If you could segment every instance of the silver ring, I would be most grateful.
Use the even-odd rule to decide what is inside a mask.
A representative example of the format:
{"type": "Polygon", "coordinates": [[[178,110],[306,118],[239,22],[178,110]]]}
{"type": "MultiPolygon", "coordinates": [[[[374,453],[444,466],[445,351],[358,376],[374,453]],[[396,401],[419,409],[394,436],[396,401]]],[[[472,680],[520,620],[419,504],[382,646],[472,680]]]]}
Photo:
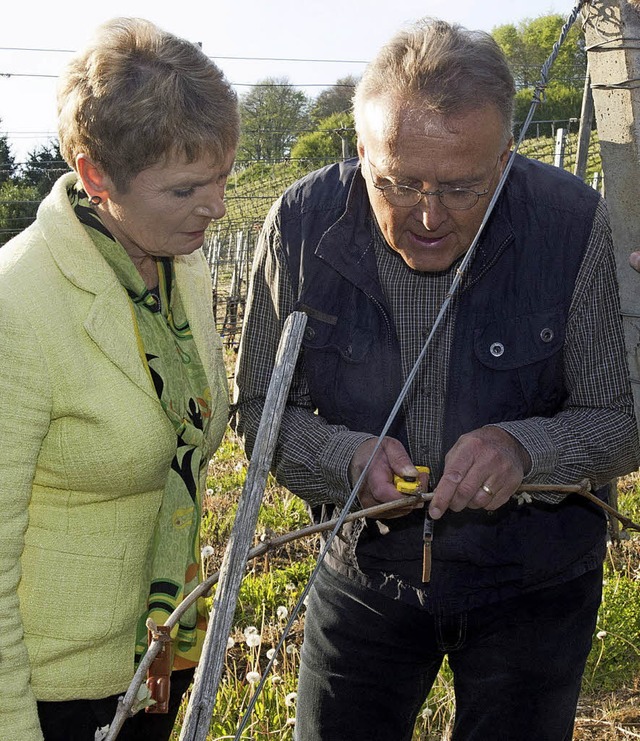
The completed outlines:
{"type": "Polygon", "coordinates": [[[481,484],[481,489],[485,492],[492,498],[495,496],[494,492],[492,491],[488,485],[484,484],[482,486],[481,484]]]}

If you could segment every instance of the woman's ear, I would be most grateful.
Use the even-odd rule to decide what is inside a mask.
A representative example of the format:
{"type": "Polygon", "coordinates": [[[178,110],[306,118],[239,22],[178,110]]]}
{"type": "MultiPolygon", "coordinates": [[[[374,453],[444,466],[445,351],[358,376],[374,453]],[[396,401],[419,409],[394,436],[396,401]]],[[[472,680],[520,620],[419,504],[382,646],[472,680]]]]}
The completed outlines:
{"type": "Polygon", "coordinates": [[[111,187],[113,187],[110,179],[98,164],[94,163],[86,154],[78,154],[76,157],[76,170],[83,184],[84,189],[92,203],[99,204],[109,199],[111,187]]]}

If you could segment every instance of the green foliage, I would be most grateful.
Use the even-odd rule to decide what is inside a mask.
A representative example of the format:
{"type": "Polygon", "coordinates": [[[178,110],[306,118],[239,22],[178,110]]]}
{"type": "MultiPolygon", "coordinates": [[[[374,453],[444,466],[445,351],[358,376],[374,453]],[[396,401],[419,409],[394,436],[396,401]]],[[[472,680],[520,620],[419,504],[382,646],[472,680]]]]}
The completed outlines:
{"type": "Polygon", "coordinates": [[[455,706],[453,680],[453,674],[445,657],[436,681],[416,720],[413,737],[414,741],[438,741],[448,736],[452,728],[455,711],[455,706]]]}
{"type": "Polygon", "coordinates": [[[44,145],[38,147],[29,154],[27,161],[23,166],[20,178],[23,183],[35,187],[41,200],[49,193],[54,183],[61,175],[70,169],[62,157],[57,141],[52,141],[48,146],[44,145]]]}
{"type": "Polygon", "coordinates": [[[266,498],[258,518],[259,528],[263,528],[265,532],[276,533],[288,532],[299,529],[309,524],[309,516],[304,503],[300,498],[277,486],[274,479],[269,475],[270,484],[267,491],[272,493],[266,498]]]}
{"type": "MultiPolygon", "coordinates": [[[[560,82],[553,82],[548,85],[541,103],[537,106],[534,121],[555,121],[566,122],[570,119],[579,119],[581,112],[583,89],[567,85],[560,82]]],[[[515,100],[514,117],[515,121],[520,122],[524,121],[529,111],[533,97],[534,89],[522,89],[517,92],[515,100]]],[[[532,124],[528,137],[536,136],[535,126],[532,124]]]]}
{"type": "Polygon", "coordinates": [[[352,112],[346,113],[334,113],[318,123],[318,130],[300,137],[291,152],[291,158],[309,163],[314,168],[356,155],[356,139],[352,112]]]}
{"type": "MultiPolygon", "coordinates": [[[[533,19],[524,19],[518,25],[508,24],[496,27],[492,31],[492,35],[504,52],[514,77],[517,89],[532,88],[539,79],[541,68],[551,54],[565,21],[564,16],[557,14],[549,14],[533,19]]],[[[582,89],[586,71],[586,55],[584,37],[578,26],[574,24],[561,47],[552,68],[550,79],[568,86],[582,89]]]]}
{"type": "Polygon", "coordinates": [[[291,160],[272,164],[262,161],[254,162],[247,166],[238,163],[228,183],[226,194],[227,215],[224,221],[228,224],[240,224],[242,229],[249,222],[259,229],[270,207],[286,188],[312,168],[296,160],[291,160]]]}
{"type": "Polygon", "coordinates": [[[36,186],[25,185],[8,180],[0,184],[0,245],[4,244],[34,221],[40,198],[36,186]]]}
{"type": "Polygon", "coordinates": [[[300,160],[318,167],[337,161],[340,157],[340,145],[330,133],[325,131],[316,131],[301,136],[292,149],[291,154],[292,159],[300,160]]]}
{"type": "MultiPolygon", "coordinates": [[[[541,137],[525,139],[520,149],[522,155],[550,164],[554,163],[556,143],[554,137],[541,137]]],[[[585,182],[591,184],[594,174],[603,172],[597,133],[593,132],[589,146],[585,177],[585,182]]],[[[577,130],[567,135],[565,147],[564,169],[573,172],[576,160],[578,139],[577,130]]],[[[536,126],[535,121],[531,127],[532,138],[536,133],[536,126]]],[[[549,128],[547,123],[544,128],[549,128]]]]}
{"type": "Polygon", "coordinates": [[[240,100],[240,108],[242,131],[238,152],[238,160],[262,160],[273,162],[288,156],[300,130],[308,126],[308,101],[304,93],[291,85],[287,78],[266,78],[252,87],[240,100]]]}
{"type": "Polygon", "coordinates": [[[607,564],[603,586],[603,599],[599,614],[594,642],[585,673],[583,688],[589,692],[603,692],[615,690],[625,685],[631,684],[640,671],[640,584],[635,574],[617,570],[611,564],[607,564]]]}
{"type": "Polygon", "coordinates": [[[6,135],[0,135],[0,245],[4,244],[34,221],[40,201],[47,195],[56,179],[69,168],[62,159],[58,145],[53,141],[50,146],[41,146],[29,154],[27,161],[20,170],[16,167],[14,158],[11,153],[6,135]]]}
{"type": "Polygon", "coordinates": [[[338,79],[334,85],[320,92],[310,106],[310,119],[319,129],[322,121],[330,116],[334,114],[351,114],[352,100],[357,80],[355,76],[350,75],[343,78],[338,79]]]}
{"type": "Polygon", "coordinates": [[[252,183],[259,182],[271,176],[275,168],[279,167],[279,164],[270,164],[264,161],[255,161],[248,164],[237,163],[234,172],[232,180],[227,183],[227,193],[233,192],[235,196],[238,189],[245,185],[251,185],[252,183]]]}
{"type": "Polygon", "coordinates": [[[16,172],[15,159],[12,154],[8,138],[6,134],[0,134],[0,185],[10,180],[14,177],[16,172]]]}
{"type": "MultiPolygon", "coordinates": [[[[599,612],[593,645],[586,668],[583,684],[583,690],[592,694],[614,691],[622,687],[634,685],[640,672],[640,538],[635,534],[610,545],[604,573],[602,602],[599,612]]],[[[618,481],[618,496],[617,509],[635,522],[640,521],[640,476],[636,473],[618,481]]]]}
{"type": "Polygon", "coordinates": [[[315,564],[315,558],[314,554],[309,554],[304,558],[290,563],[278,569],[271,569],[265,573],[261,573],[255,570],[248,574],[243,580],[240,591],[236,611],[236,623],[242,627],[256,623],[264,610],[272,617],[276,615],[278,606],[285,606],[290,609],[304,589],[315,564]]]}

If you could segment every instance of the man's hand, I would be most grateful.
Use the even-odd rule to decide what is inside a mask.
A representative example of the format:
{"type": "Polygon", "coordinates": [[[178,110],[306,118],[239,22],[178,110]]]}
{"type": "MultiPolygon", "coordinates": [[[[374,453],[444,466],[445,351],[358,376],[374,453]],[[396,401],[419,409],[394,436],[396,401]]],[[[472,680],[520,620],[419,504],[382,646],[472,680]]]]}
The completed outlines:
{"type": "Polygon", "coordinates": [[[516,439],[499,427],[484,427],[461,436],[445,457],[445,467],[429,507],[430,516],[434,519],[439,519],[446,510],[460,511],[465,508],[495,510],[505,503],[514,494],[532,464],[529,455],[516,439]]]}
{"type": "MultiPolygon", "coordinates": [[[[426,474],[420,474],[411,461],[403,445],[397,440],[388,437],[383,439],[382,443],[369,467],[358,496],[361,506],[366,508],[390,501],[403,499],[405,495],[399,492],[394,485],[393,480],[394,474],[404,477],[420,477],[426,492],[426,474]]],[[[377,442],[377,439],[370,439],[361,444],[356,450],[351,460],[349,468],[349,476],[352,487],[356,483],[369,460],[377,442]]],[[[385,518],[393,518],[403,516],[422,504],[413,500],[407,503],[407,507],[385,514],[385,518]]]]}

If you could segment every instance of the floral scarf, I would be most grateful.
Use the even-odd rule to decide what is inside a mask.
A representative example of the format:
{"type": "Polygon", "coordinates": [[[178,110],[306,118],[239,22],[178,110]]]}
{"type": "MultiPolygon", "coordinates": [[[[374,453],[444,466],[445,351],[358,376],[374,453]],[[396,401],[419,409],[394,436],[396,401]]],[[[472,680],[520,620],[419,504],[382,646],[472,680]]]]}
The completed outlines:
{"type": "MultiPolygon", "coordinates": [[[[150,589],[147,609],[139,618],[136,637],[135,656],[138,662],[147,650],[146,618],[151,617],[157,624],[162,624],[178,605],[198,584],[200,575],[200,520],[202,504],[201,481],[212,452],[207,433],[211,419],[211,392],[176,286],[172,259],[158,259],[158,289],[149,290],[121,244],[111,235],[89,203],[86,194],[78,183],[67,190],[74,211],[100,253],[113,270],[129,297],[141,359],[152,381],[162,407],[176,433],[176,451],[170,467],[154,534],[150,589]]],[[[174,654],[173,668],[183,668],[197,664],[206,630],[206,612],[202,600],[188,609],[172,633],[174,654]]]]}

